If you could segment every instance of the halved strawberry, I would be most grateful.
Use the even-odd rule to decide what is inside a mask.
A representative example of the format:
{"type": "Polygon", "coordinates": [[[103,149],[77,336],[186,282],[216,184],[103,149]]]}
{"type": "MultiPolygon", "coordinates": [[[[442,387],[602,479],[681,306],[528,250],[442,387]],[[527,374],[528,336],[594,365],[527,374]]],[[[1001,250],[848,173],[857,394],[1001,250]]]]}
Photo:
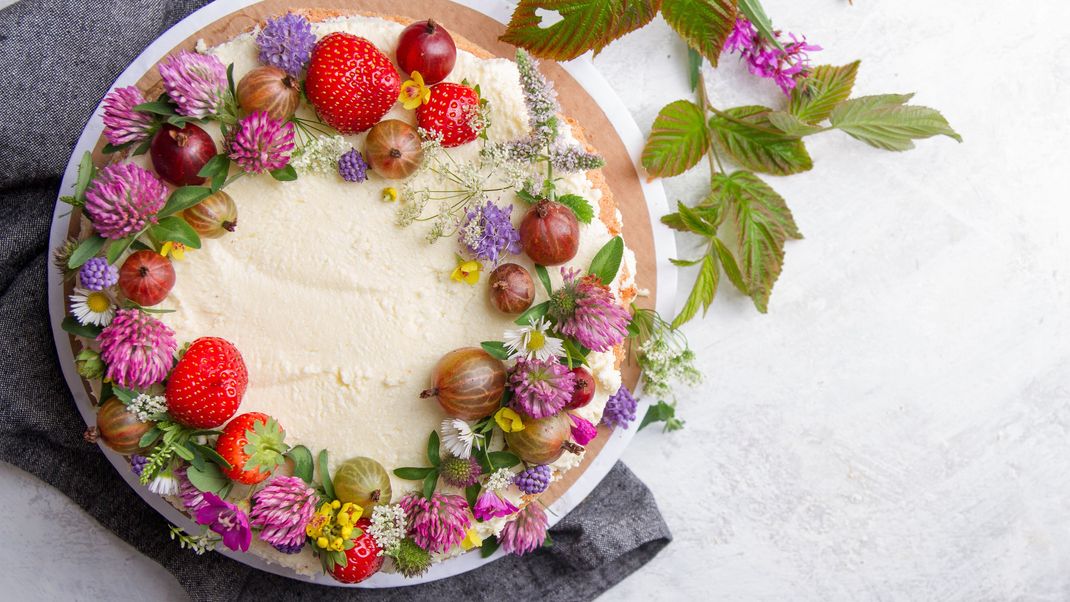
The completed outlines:
{"type": "Polygon", "coordinates": [[[312,51],[305,84],[306,95],[323,121],[343,134],[350,134],[367,130],[384,116],[399,98],[401,79],[391,60],[368,40],[345,32],[334,32],[319,41],[312,51]]]}
{"type": "Polygon", "coordinates": [[[480,120],[480,100],[477,91],[465,85],[446,82],[434,85],[430,89],[431,93],[429,101],[415,109],[419,127],[441,135],[443,147],[453,147],[473,141],[478,137],[482,127],[480,120]]]}
{"type": "Polygon", "coordinates": [[[223,339],[214,337],[202,337],[193,342],[174,368],[167,383],[165,394],[170,416],[178,423],[195,428],[213,428],[222,424],[232,417],[239,406],[248,384],[247,370],[241,354],[233,344],[223,339]]]}
{"type": "Polygon", "coordinates": [[[228,423],[218,438],[214,450],[230,464],[231,468],[223,471],[226,476],[236,482],[247,484],[256,484],[268,478],[277,466],[284,462],[284,453],[289,449],[285,442],[285,432],[274,418],[262,413],[250,412],[238,416],[228,423]]]}

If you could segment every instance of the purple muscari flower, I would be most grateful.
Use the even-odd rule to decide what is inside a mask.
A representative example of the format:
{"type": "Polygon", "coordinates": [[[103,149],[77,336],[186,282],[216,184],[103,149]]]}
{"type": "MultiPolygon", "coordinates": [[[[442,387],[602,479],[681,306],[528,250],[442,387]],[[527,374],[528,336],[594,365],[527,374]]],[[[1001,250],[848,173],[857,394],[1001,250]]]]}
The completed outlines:
{"type": "Polygon", "coordinates": [[[470,209],[466,214],[459,232],[460,243],[478,260],[497,264],[505,253],[519,254],[521,250],[519,233],[511,221],[512,205],[502,209],[489,200],[483,205],[470,209]]]}
{"type": "Polygon", "coordinates": [[[224,104],[229,85],[226,68],[218,58],[214,56],[183,51],[166,59],[158,66],[165,90],[170,98],[177,106],[177,112],[181,115],[198,118],[205,118],[218,113],[224,104]]]}
{"type": "Polygon", "coordinates": [[[152,134],[155,124],[154,118],[149,114],[134,110],[135,106],[147,102],[140,90],[134,86],[115,89],[106,96],[103,102],[103,112],[104,134],[110,144],[117,146],[147,140],[152,134]]]}
{"type": "Polygon", "coordinates": [[[83,288],[92,291],[99,291],[113,286],[118,283],[119,274],[117,268],[108,263],[107,259],[100,257],[92,257],[82,267],[79,272],[79,279],[83,288]]]}
{"type": "Polygon", "coordinates": [[[517,514],[514,520],[506,523],[498,537],[502,549],[509,553],[519,556],[529,553],[539,548],[545,542],[548,522],[545,512],[538,503],[529,503],[517,514]]]}
{"type": "Polygon", "coordinates": [[[512,408],[532,418],[539,419],[556,414],[570,402],[575,389],[575,376],[570,370],[555,359],[544,360],[519,358],[508,377],[508,383],[514,394],[510,404],[512,408]]]}
{"type": "Polygon", "coordinates": [[[822,50],[820,46],[808,44],[805,38],[800,39],[793,34],[789,34],[790,41],[777,35],[783,50],[768,42],[747,19],[740,17],[736,22],[734,29],[727,39],[724,48],[725,52],[738,52],[743,60],[747,62],[749,71],[756,76],[774,80],[784,93],[789,95],[796,85],[797,79],[806,75],[809,67],[809,52],[822,50]]]}
{"type": "Polygon", "coordinates": [[[472,514],[479,520],[483,521],[498,517],[510,515],[517,512],[518,508],[507,500],[502,497],[495,491],[489,490],[484,490],[477,500],[472,514]]]}
{"type": "Polygon", "coordinates": [[[198,524],[206,525],[213,531],[222,536],[223,544],[228,548],[235,551],[239,550],[243,552],[247,551],[251,542],[252,534],[247,516],[241,509],[210,492],[204,492],[204,505],[194,513],[194,518],[198,524]]]}
{"type": "Polygon", "coordinates": [[[182,467],[174,470],[174,476],[178,483],[178,496],[182,501],[187,511],[194,514],[206,505],[204,493],[199,489],[189,480],[186,467],[182,467]]]}
{"type": "Polygon", "coordinates": [[[300,551],[305,543],[306,537],[305,529],[316,510],[318,495],[314,489],[298,477],[284,476],[276,476],[262,489],[254,494],[252,510],[250,516],[252,526],[261,529],[259,538],[284,553],[291,554],[300,551]]]}
{"type": "Polygon", "coordinates": [[[98,233],[105,238],[116,240],[137,233],[149,223],[155,223],[155,214],[166,204],[167,188],[152,172],[131,163],[109,165],[103,169],[86,190],[85,210],[98,233]]]}
{"type": "Polygon", "coordinates": [[[637,402],[628,389],[622,384],[618,391],[608,399],[602,417],[602,423],[613,428],[627,428],[629,424],[636,419],[637,402]]]}
{"type": "Polygon", "coordinates": [[[172,366],[177,345],[173,331],[157,319],[136,309],[119,309],[112,322],[97,336],[101,357],[107,366],[106,377],[122,387],[140,389],[162,382],[167,376],[172,366]]]}
{"type": "Polygon", "coordinates": [[[417,493],[411,493],[402,498],[399,504],[406,513],[408,533],[416,544],[428,552],[437,553],[444,553],[461,542],[471,524],[467,503],[462,496],[437,493],[429,500],[417,493]]]}
{"type": "Polygon", "coordinates": [[[229,156],[245,171],[251,173],[260,173],[280,169],[286,166],[290,158],[290,152],[294,147],[294,127],[292,122],[283,123],[270,117],[266,112],[259,111],[251,114],[241,120],[238,126],[238,131],[231,146],[229,156]]]}
{"type": "Polygon", "coordinates": [[[551,468],[547,465],[538,465],[524,470],[516,474],[514,478],[514,483],[523,493],[532,495],[541,493],[547,489],[550,483],[552,472],[551,468]]]}
{"type": "Polygon", "coordinates": [[[338,160],[338,172],[343,179],[349,182],[362,182],[366,180],[367,176],[367,164],[362,155],[357,149],[354,148],[343,154],[338,160]]]}
{"type": "Polygon", "coordinates": [[[583,276],[579,269],[560,268],[564,285],[553,294],[549,311],[556,321],[560,333],[574,338],[589,349],[596,351],[607,351],[624,340],[631,317],[615,298],[609,288],[596,276],[590,275],[583,276]]]}
{"type": "Polygon", "coordinates": [[[573,424],[571,431],[573,441],[579,445],[584,446],[586,445],[597,436],[597,428],[589,421],[574,414],[569,414],[573,424]]]}
{"type": "Polygon", "coordinates": [[[148,463],[148,458],[139,454],[135,454],[130,457],[130,462],[131,470],[136,476],[140,477],[145,467],[148,463]]]}
{"type": "Polygon", "coordinates": [[[259,62],[279,68],[294,76],[298,75],[310,58],[311,52],[316,42],[316,38],[307,19],[300,15],[292,13],[288,13],[280,17],[269,20],[256,39],[260,48],[259,62]]]}

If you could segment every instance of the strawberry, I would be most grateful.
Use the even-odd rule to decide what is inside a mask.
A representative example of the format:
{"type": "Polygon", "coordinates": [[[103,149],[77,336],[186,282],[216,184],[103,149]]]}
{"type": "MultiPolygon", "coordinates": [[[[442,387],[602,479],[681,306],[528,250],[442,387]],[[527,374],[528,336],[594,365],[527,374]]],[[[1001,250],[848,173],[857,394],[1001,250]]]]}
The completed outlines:
{"type": "Polygon", "coordinates": [[[256,484],[268,478],[276,467],[284,462],[283,454],[289,449],[284,442],[285,432],[273,418],[262,413],[250,412],[238,416],[229,422],[217,439],[215,451],[230,464],[231,468],[223,471],[226,476],[234,481],[245,484],[256,484]]]}
{"type": "Polygon", "coordinates": [[[383,564],[384,556],[379,555],[381,548],[368,532],[371,521],[367,518],[360,518],[355,525],[363,531],[361,535],[353,538],[353,546],[345,551],[346,566],[332,563],[328,569],[329,574],[337,581],[348,584],[359,583],[379,571],[383,564]]]}
{"type": "Polygon", "coordinates": [[[454,147],[476,140],[482,128],[478,124],[479,110],[481,102],[477,91],[465,85],[450,83],[439,83],[432,87],[429,101],[415,109],[419,127],[441,135],[443,147],[454,147]]]}
{"type": "Polygon", "coordinates": [[[368,129],[382,118],[399,98],[401,79],[390,59],[366,39],[345,32],[334,32],[319,41],[312,51],[305,84],[306,95],[323,121],[343,134],[357,133],[368,129]]]}
{"type": "Polygon", "coordinates": [[[248,378],[246,367],[241,355],[235,346],[224,339],[212,337],[202,337],[193,342],[174,368],[167,383],[165,394],[170,416],[178,423],[195,428],[211,428],[221,425],[234,415],[247,388],[248,378]]]}

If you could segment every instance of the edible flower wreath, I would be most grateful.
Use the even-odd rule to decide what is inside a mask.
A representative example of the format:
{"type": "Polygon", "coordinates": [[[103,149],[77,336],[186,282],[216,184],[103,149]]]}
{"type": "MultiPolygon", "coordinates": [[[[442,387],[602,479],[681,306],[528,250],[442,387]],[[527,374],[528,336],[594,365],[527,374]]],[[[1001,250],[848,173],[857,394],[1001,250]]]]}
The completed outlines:
{"type": "MultiPolygon", "coordinates": [[[[310,549],[338,582],[356,583],[389,565],[408,578],[424,574],[433,562],[477,547],[485,557],[499,548],[521,556],[549,544],[546,513],[536,499],[556,477],[550,465],[564,453],[580,453],[598,434],[596,426],[572,411],[591,402],[595,385],[586,356],[635,342],[692,381],[686,344],[654,312],[625,307],[610,287],[625,255],[622,238],[614,237],[598,252],[588,269],[561,268],[562,285],[553,289],[547,266],[566,264],[577,253],[580,222],[590,223],[595,212],[583,197],[556,193],[554,174],[598,169],[603,159],[558,136],[558,106],[553,89],[524,50],[516,54],[531,129],[527,137],[502,144],[487,141],[488,111],[477,86],[441,82],[453,66],[453,43],[445,29],[430,21],[415,23],[402,31],[397,60],[409,77],[404,83],[389,59],[365,39],[337,32],[317,40],[304,16],[292,13],[270,20],[257,34],[260,65],[235,83],[232,68],[211,55],[179,51],[159,64],[164,93],[150,102],[136,86],[114,89],[103,101],[105,152],[117,160],[98,170],[88,153],[82,158],[73,194],[62,198],[87,217],[79,235],[56,250],[56,264],[74,286],[63,328],[82,342],[76,359],[79,375],[99,384],[96,424],[85,435],[126,456],[140,483],[184,510],[203,530],[192,535],[172,526],[171,536],[199,554],[219,546],[245,552],[255,537],[287,555],[310,549]],[[455,235],[459,247],[452,279],[463,285],[484,284],[495,307],[518,318],[502,339],[452,351],[443,356],[423,397],[436,399],[447,417],[427,439],[427,466],[393,468],[395,477],[414,482],[414,490],[395,499],[388,470],[371,457],[350,458],[330,474],[327,453],[287,442],[284,426],[262,412],[237,413],[249,380],[240,350],[226,340],[208,336],[180,346],[176,333],[156,317],[177,279],[171,262],[238,228],[238,207],[225,188],[239,178],[256,176],[291,182],[302,173],[331,174],[361,186],[371,170],[399,185],[383,188],[384,201],[404,200],[397,210],[399,226],[430,221],[428,240],[455,235]],[[512,205],[498,206],[487,193],[510,190],[530,205],[518,229],[512,222],[512,205]],[[450,41],[444,56],[406,60],[408,49],[429,39],[450,41]],[[479,141],[482,147],[476,167],[451,161],[448,148],[479,141]],[[410,176],[429,171],[456,185],[445,193],[417,187],[410,176]],[[415,112],[419,127],[381,118],[397,102],[415,112]],[[475,523],[500,518],[509,520],[497,536],[481,539],[475,523]],[[338,135],[370,130],[363,153],[338,135]],[[220,125],[223,151],[200,125],[210,120],[220,125]],[[316,120],[297,117],[303,93],[316,110],[316,120]],[[523,253],[535,261],[535,275],[506,257],[523,253]],[[365,68],[351,73],[338,56],[359,56],[365,68]],[[127,159],[150,152],[151,170],[127,159]],[[537,278],[549,300],[534,305],[537,278]],[[504,184],[480,174],[507,173],[504,184]],[[433,201],[441,207],[437,216],[424,215],[433,201]],[[520,503],[503,493],[512,488],[522,494],[520,503]],[[366,100],[354,109],[354,94],[366,100]]],[[[602,421],[622,429],[636,419],[636,400],[624,386],[609,399],[602,421]]]]}

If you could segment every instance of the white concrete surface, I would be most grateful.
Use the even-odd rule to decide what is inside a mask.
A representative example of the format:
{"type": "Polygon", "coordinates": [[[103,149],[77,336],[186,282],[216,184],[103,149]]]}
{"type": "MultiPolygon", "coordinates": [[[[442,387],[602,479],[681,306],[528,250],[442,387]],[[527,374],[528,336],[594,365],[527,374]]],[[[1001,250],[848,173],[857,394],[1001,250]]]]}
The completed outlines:
{"type": "MultiPolygon", "coordinates": [[[[834,132],[808,141],[817,168],[806,174],[771,181],[788,200],[807,240],[792,243],[768,315],[757,315],[746,300],[725,287],[707,319],[687,329],[708,378],[705,387],[679,396],[686,429],[670,435],[644,430],[624,458],[655,492],[676,539],[657,559],[606,595],[606,599],[853,600],[1064,600],[1070,598],[1070,313],[1070,252],[1068,195],[1059,180],[1070,166],[1070,77],[1064,68],[1070,47],[1070,5],[1058,0],[1041,0],[1014,8],[996,0],[902,0],[892,3],[832,0],[765,0],[779,27],[805,34],[827,49],[814,59],[838,65],[862,57],[857,94],[918,91],[915,102],[940,108],[967,141],[961,145],[945,139],[922,141],[914,152],[896,155],[876,151],[834,132]]],[[[162,569],[105,531],[55,490],[1,464],[0,588],[14,599],[159,599],[182,599],[181,591],[162,569]],[[77,536],[56,549],[57,523],[77,536]],[[46,578],[36,562],[42,558],[50,568],[46,578]]],[[[682,45],[661,21],[606,48],[595,62],[645,127],[664,103],[687,95],[682,45]]],[[[770,85],[752,79],[730,60],[711,79],[712,97],[719,106],[779,100],[770,85]]],[[[705,176],[700,173],[667,183],[670,197],[692,201],[705,176]]]]}

